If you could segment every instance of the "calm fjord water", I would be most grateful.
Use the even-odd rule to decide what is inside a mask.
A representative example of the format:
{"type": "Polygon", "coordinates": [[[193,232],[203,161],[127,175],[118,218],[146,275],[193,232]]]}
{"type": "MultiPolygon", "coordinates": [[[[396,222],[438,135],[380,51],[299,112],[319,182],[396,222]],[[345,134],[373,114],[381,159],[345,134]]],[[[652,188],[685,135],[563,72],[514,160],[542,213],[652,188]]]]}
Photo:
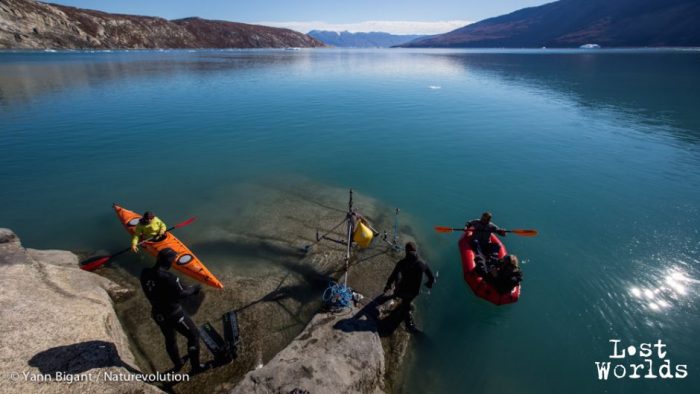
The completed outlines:
{"type": "MultiPolygon", "coordinates": [[[[539,393],[548,392],[675,393],[700,391],[700,311],[697,294],[700,289],[700,52],[679,50],[603,51],[321,50],[267,51],[228,51],[0,53],[0,226],[13,228],[28,246],[37,248],[118,249],[126,240],[109,207],[114,200],[136,210],[151,208],[173,223],[196,213],[205,227],[207,215],[224,215],[228,212],[199,212],[197,207],[221,197],[215,192],[249,180],[299,176],[339,187],[352,187],[413,215],[428,234],[432,225],[459,226],[488,208],[502,227],[539,229],[539,238],[506,237],[508,249],[524,259],[525,282],[519,303],[498,308],[474,297],[462,280],[455,235],[429,235],[423,247],[440,276],[434,292],[418,301],[419,322],[427,335],[414,341],[416,354],[403,388],[408,393],[437,392],[539,393]],[[598,379],[595,362],[610,361],[611,339],[622,339],[621,347],[662,340],[669,351],[664,360],[651,358],[656,372],[665,359],[689,366],[686,379],[598,379]]],[[[644,361],[637,355],[617,362],[628,366],[644,361]]],[[[222,200],[221,207],[236,203],[222,200]]]]}

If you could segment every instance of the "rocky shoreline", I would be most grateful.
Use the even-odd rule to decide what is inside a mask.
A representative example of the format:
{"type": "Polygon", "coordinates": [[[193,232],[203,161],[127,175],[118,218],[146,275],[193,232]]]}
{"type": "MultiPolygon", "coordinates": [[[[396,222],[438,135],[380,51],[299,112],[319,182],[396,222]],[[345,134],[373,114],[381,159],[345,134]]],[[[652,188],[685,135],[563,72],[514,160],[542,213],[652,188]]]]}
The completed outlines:
{"type": "Polygon", "coordinates": [[[323,43],[304,34],[286,29],[224,21],[207,20],[199,18],[188,18],[170,21],[162,18],[132,15],[114,14],[28,0],[1,0],[0,5],[0,48],[29,49],[137,49],[216,48],[273,48],[296,47],[325,47],[323,43]]]}
{"type": "MultiPolygon", "coordinates": [[[[173,392],[285,392],[296,389],[306,392],[328,392],[367,393],[394,392],[399,389],[401,367],[408,348],[409,336],[399,325],[389,332],[382,332],[369,309],[377,307],[373,297],[381,293],[385,279],[400,255],[379,238],[369,249],[358,250],[350,265],[349,285],[367,297],[356,307],[339,313],[322,312],[321,295],[329,281],[341,278],[344,246],[329,242],[322,242],[306,248],[314,239],[312,228],[329,228],[342,218],[342,210],[335,208],[348,191],[334,189],[304,194],[305,185],[293,190],[258,186],[255,194],[265,198],[256,198],[236,216],[236,224],[214,223],[191,244],[193,250],[220,250],[237,263],[225,266],[209,265],[225,285],[225,290],[205,289],[203,296],[185,305],[197,324],[214,320],[224,312],[236,309],[242,334],[240,357],[232,363],[195,376],[189,381],[161,387],[173,392]]],[[[59,367],[36,366],[34,360],[42,355],[68,354],[66,370],[72,373],[97,373],[103,369],[147,373],[163,372],[172,367],[163,349],[162,336],[148,314],[150,309],[140,290],[133,270],[118,264],[98,270],[99,275],[79,270],[77,257],[70,252],[25,250],[11,231],[4,230],[0,250],[0,263],[7,267],[0,286],[11,290],[2,294],[4,327],[0,368],[8,371],[57,372],[59,367]],[[11,343],[32,343],[29,347],[13,347],[11,343]]],[[[69,386],[52,383],[59,392],[85,386],[114,392],[157,391],[155,386],[132,382],[117,386],[79,382],[69,386]]],[[[378,229],[391,228],[390,210],[363,196],[362,212],[378,229]]],[[[23,391],[37,391],[36,382],[23,382],[23,391]]],[[[202,344],[203,359],[211,357],[202,344]]],[[[342,237],[340,229],[331,236],[342,237]]],[[[404,240],[412,238],[407,234],[401,234],[404,240]]]]}
{"type": "Polygon", "coordinates": [[[78,269],[78,257],[70,252],[57,250],[45,251],[23,248],[19,239],[10,229],[0,229],[0,265],[4,271],[0,278],[0,309],[0,370],[3,374],[0,384],[0,392],[37,392],[72,393],[79,387],[80,391],[121,393],[128,392],[161,392],[154,386],[141,382],[102,382],[99,377],[108,374],[128,375],[139,372],[126,335],[114,310],[112,299],[122,298],[128,290],[103,277],[78,269]],[[60,376],[88,374],[96,380],[70,384],[58,380],[60,376]]]}

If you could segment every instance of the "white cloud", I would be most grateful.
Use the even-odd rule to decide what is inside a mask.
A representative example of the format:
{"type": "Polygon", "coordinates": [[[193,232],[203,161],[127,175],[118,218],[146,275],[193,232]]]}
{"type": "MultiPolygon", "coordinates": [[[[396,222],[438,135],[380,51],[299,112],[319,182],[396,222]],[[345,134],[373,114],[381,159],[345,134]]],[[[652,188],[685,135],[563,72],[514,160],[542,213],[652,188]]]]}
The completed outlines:
{"type": "Polygon", "coordinates": [[[342,31],[357,32],[385,32],[395,34],[413,34],[428,35],[445,33],[459,28],[474,22],[465,20],[452,20],[450,21],[434,21],[430,22],[422,21],[368,21],[353,23],[340,24],[317,21],[304,22],[300,21],[276,22],[254,22],[254,24],[292,29],[303,33],[307,33],[312,30],[342,31]]]}

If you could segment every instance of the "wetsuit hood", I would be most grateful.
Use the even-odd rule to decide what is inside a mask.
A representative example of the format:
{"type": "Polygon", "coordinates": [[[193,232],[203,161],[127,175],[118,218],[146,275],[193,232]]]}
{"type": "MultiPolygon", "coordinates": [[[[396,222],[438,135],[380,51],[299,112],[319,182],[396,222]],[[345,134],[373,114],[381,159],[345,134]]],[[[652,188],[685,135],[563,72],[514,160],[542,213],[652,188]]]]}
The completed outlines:
{"type": "Polygon", "coordinates": [[[156,263],[156,267],[168,270],[177,257],[177,253],[173,249],[169,248],[165,248],[159,252],[157,258],[156,263]]]}

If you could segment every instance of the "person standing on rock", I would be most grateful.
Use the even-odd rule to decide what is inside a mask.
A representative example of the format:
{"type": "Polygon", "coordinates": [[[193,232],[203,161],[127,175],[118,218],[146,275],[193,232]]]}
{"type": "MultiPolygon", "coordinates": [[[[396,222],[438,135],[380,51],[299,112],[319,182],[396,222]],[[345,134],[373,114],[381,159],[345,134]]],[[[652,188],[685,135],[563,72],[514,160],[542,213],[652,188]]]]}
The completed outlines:
{"type": "Polygon", "coordinates": [[[199,331],[190,317],[186,315],[180,303],[181,299],[201,292],[201,285],[189,286],[183,286],[178,277],[168,271],[177,256],[176,252],[170,248],[165,248],[158,254],[156,264],[150,268],[146,268],[142,271],[140,279],[142,288],[152,307],[152,316],[159,327],[165,339],[166,350],[174,365],[174,371],[181,370],[183,362],[179,355],[175,333],[177,332],[187,338],[188,354],[192,368],[191,373],[195,374],[204,370],[206,366],[199,364],[199,331]]]}
{"type": "Polygon", "coordinates": [[[167,227],[163,221],[154,215],[154,213],[150,211],[146,211],[135,227],[131,242],[131,247],[133,252],[138,252],[138,245],[141,241],[152,239],[156,242],[162,240],[167,230],[167,227]]]}
{"type": "Polygon", "coordinates": [[[405,246],[406,256],[397,263],[387,281],[384,291],[386,294],[394,285],[394,291],[393,296],[400,299],[400,303],[398,312],[400,317],[404,320],[407,329],[411,332],[418,332],[414,320],[412,310],[412,301],[418,296],[423,276],[424,273],[428,279],[425,285],[430,290],[435,282],[435,278],[427,263],[418,256],[416,244],[412,242],[408,242],[405,246]]]}

